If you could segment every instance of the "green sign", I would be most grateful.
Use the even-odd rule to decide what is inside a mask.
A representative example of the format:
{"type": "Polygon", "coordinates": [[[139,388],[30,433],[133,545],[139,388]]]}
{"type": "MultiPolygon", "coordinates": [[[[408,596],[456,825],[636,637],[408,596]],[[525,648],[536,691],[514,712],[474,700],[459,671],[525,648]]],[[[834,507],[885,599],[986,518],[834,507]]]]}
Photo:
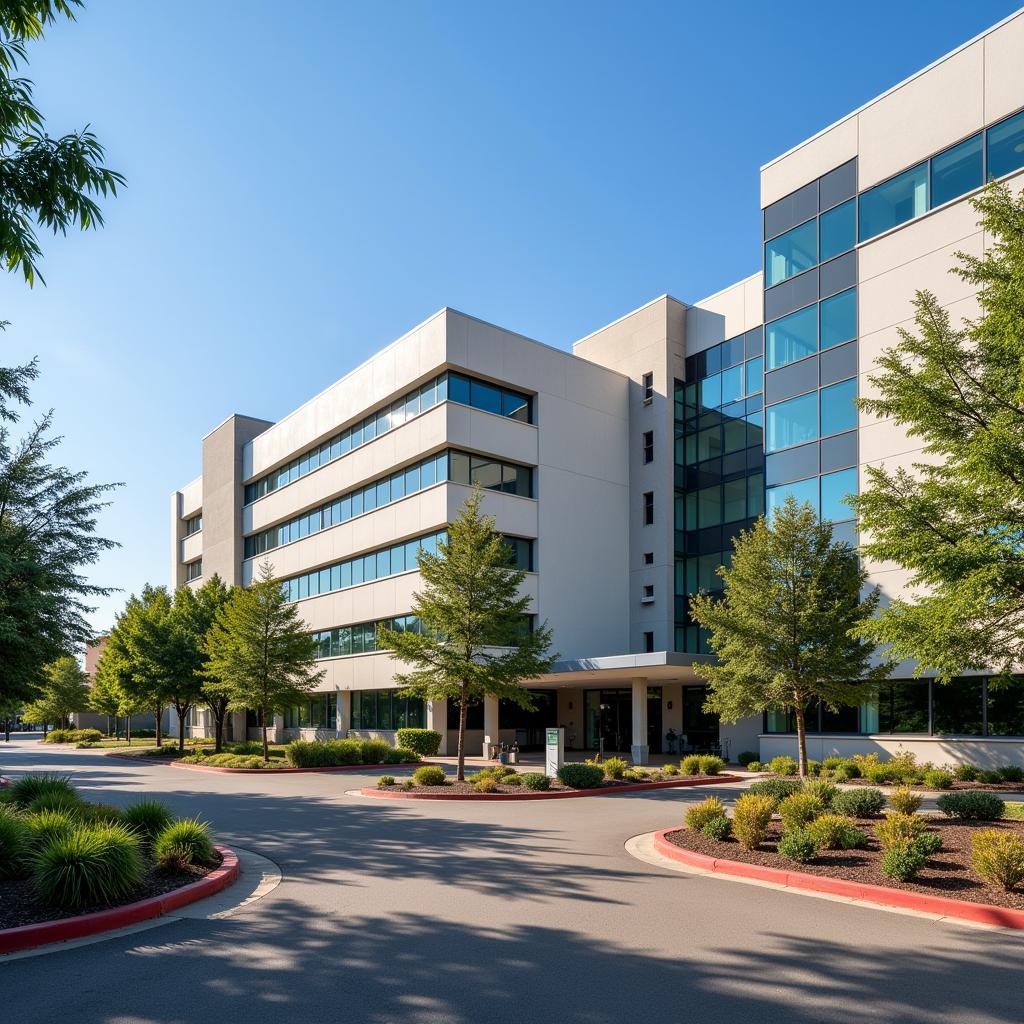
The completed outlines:
{"type": "Polygon", "coordinates": [[[548,729],[546,732],[546,745],[551,746],[557,746],[558,742],[558,729],[548,729]]]}

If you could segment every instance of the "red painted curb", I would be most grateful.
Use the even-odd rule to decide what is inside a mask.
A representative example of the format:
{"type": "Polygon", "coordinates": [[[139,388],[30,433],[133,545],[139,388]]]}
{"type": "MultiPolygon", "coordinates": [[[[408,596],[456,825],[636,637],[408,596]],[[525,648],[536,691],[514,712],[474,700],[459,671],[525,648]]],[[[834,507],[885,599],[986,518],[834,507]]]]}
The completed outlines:
{"type": "Polygon", "coordinates": [[[0,955],[97,934],[158,917],[217,893],[231,885],[239,876],[239,863],[237,855],[227,847],[215,846],[224,858],[222,864],[202,879],[162,895],[111,909],[64,919],[21,926],[0,931],[0,955]]]}
{"type": "Polygon", "coordinates": [[[1024,911],[992,905],[899,890],[845,880],[715,858],[685,850],[671,843],[664,837],[680,828],[658,830],[654,840],[656,850],[669,858],[691,866],[717,873],[772,882],[792,888],[843,896],[880,905],[904,908],[1013,929],[1024,929],[1024,911]]]}
{"type": "Polygon", "coordinates": [[[586,790],[508,793],[445,794],[441,793],[417,793],[413,791],[368,788],[360,790],[361,795],[391,799],[412,800],[473,801],[498,800],[512,801],[592,797],[669,788],[681,788],[744,781],[736,776],[721,775],[694,779],[672,780],[648,783],[642,783],[586,790]]]}
{"type": "Polygon", "coordinates": [[[257,775],[274,775],[294,773],[325,773],[366,770],[370,771],[390,768],[415,767],[426,762],[414,762],[398,764],[351,765],[311,768],[284,767],[280,768],[245,768],[192,764],[183,764],[178,760],[153,757],[125,755],[118,752],[107,752],[105,756],[138,763],[163,765],[182,769],[213,773],[257,775]]]}

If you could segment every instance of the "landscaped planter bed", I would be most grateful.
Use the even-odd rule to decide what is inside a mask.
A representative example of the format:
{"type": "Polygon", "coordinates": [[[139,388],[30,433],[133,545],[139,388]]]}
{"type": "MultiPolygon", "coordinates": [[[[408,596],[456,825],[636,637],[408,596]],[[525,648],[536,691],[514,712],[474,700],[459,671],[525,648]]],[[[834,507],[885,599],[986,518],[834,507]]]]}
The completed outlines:
{"type": "Polygon", "coordinates": [[[643,782],[632,782],[617,780],[607,780],[595,787],[584,789],[575,789],[564,786],[557,780],[552,780],[550,789],[543,791],[533,791],[520,786],[498,785],[493,792],[479,792],[471,782],[460,783],[453,781],[443,786],[420,786],[407,790],[398,785],[383,788],[365,789],[360,791],[363,796],[404,799],[447,800],[522,800],[551,799],[607,795],[661,789],[732,783],[742,781],[741,777],[729,775],[678,777],[666,780],[643,782]]]}
{"type": "Polygon", "coordinates": [[[272,764],[252,768],[183,763],[179,760],[169,760],[169,765],[177,768],[212,773],[259,774],[320,773],[374,771],[407,767],[415,767],[414,763],[409,765],[385,763],[331,766],[306,768],[292,767],[282,760],[280,765],[272,764]]]}
{"type": "Polygon", "coordinates": [[[672,846],[710,858],[767,868],[796,875],[801,874],[838,879],[851,883],[1024,911],[1024,890],[1006,891],[989,885],[977,877],[971,869],[971,836],[981,830],[992,829],[1010,832],[1024,839],[1024,821],[971,822],[952,821],[929,817],[929,825],[942,837],[943,849],[930,857],[927,864],[913,880],[899,883],[881,872],[881,851],[873,830],[879,819],[859,819],[856,824],[869,835],[869,848],[862,850],[835,851],[821,850],[810,863],[796,863],[778,854],[776,848],[781,832],[781,823],[774,822],[763,848],[753,851],[745,850],[734,838],[720,841],[688,828],[665,832],[663,839],[672,846]]]}
{"type": "MultiPolygon", "coordinates": [[[[923,783],[910,783],[908,787],[913,790],[932,793],[960,791],[989,791],[997,793],[1018,794],[1024,794],[1024,784],[1017,782],[985,783],[981,782],[967,782],[955,781],[951,786],[941,790],[931,788],[923,783]]],[[[875,782],[862,778],[856,778],[843,781],[841,785],[865,786],[879,788],[885,791],[891,790],[899,787],[902,783],[875,782]]]]}

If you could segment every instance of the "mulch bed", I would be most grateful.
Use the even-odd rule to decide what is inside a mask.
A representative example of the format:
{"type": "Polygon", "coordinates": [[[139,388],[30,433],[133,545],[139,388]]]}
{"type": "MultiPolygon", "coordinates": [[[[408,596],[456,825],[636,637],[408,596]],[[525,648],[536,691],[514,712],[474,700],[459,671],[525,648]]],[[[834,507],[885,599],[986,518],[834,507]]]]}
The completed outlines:
{"type": "Polygon", "coordinates": [[[154,867],[149,870],[137,890],[127,900],[71,910],[55,909],[40,902],[37,896],[31,880],[12,880],[0,881],[0,929],[4,929],[47,921],[59,920],[115,907],[162,895],[200,880],[220,865],[222,858],[218,853],[216,864],[209,866],[190,865],[186,869],[170,873],[163,872],[154,867]]]}
{"type": "MultiPolygon", "coordinates": [[[[933,792],[972,791],[982,790],[1020,795],[1024,794],[1024,784],[1011,782],[991,783],[954,781],[951,787],[944,790],[932,790],[923,782],[910,784],[911,790],[933,792]]],[[[843,785],[865,786],[887,790],[893,789],[901,784],[895,783],[875,783],[863,778],[844,780],[843,785]]]]}
{"type": "Polygon", "coordinates": [[[929,818],[932,829],[942,835],[943,849],[932,857],[913,881],[899,882],[884,875],[881,870],[881,851],[872,829],[878,819],[859,820],[856,824],[869,834],[869,847],[864,850],[842,851],[821,851],[811,862],[800,864],[779,855],[776,851],[782,825],[775,822],[762,849],[746,851],[733,839],[720,842],[688,828],[668,833],[665,838],[678,847],[708,856],[778,869],[830,877],[906,891],[1024,910],[1024,893],[1021,889],[1008,893],[988,885],[975,876],[971,867],[971,835],[982,829],[997,829],[1014,833],[1024,839],[1024,822],[1009,821],[987,822],[961,822],[929,818]]]}

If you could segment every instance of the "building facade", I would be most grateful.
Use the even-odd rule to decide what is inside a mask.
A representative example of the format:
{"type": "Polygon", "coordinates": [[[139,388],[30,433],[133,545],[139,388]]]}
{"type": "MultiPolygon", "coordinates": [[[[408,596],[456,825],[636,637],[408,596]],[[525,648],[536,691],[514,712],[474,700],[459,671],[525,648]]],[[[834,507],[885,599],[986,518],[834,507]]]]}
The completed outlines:
{"type": "MultiPolygon", "coordinates": [[[[720,585],[715,569],[729,558],[733,536],[792,494],[813,504],[854,547],[858,535],[846,497],[859,491],[868,465],[910,466],[921,447],[891,422],[878,422],[855,408],[879,355],[911,324],[914,291],[927,288],[958,318],[978,309],[970,287],[949,272],[958,251],[981,254],[985,241],[969,199],[991,178],[1024,188],[1024,13],[1018,13],[761,168],[763,255],[759,272],[693,304],[664,295],[562,351],[445,308],[278,423],[235,415],[202,440],[202,476],[172,495],[172,583],[195,586],[214,573],[244,586],[268,560],[319,641],[325,676],[317,697],[274,722],[277,735],[384,735],[407,723],[436,727],[448,741],[455,723],[450,708],[397,697],[390,654],[376,649],[375,626],[383,620],[411,629],[416,552],[435,545],[476,482],[484,488],[486,509],[513,546],[536,617],[551,624],[559,660],[550,674],[529,684],[538,692],[535,713],[487,701],[471,715],[469,742],[538,743],[544,726],[564,725],[568,748],[630,751],[635,760],[688,748],[760,751],[762,758],[795,748],[791,722],[777,713],[727,726],[702,711],[704,692],[692,666],[708,656],[707,638],[688,617],[688,595],[720,585]]],[[[940,686],[912,678],[913,665],[902,665],[877,702],[812,716],[811,753],[912,749],[929,761],[1024,762],[1024,690],[989,691],[981,674],[940,686]]],[[[867,566],[887,601],[905,593],[907,575],[896,566],[867,566]]],[[[198,712],[193,731],[209,728],[198,712]]]]}

